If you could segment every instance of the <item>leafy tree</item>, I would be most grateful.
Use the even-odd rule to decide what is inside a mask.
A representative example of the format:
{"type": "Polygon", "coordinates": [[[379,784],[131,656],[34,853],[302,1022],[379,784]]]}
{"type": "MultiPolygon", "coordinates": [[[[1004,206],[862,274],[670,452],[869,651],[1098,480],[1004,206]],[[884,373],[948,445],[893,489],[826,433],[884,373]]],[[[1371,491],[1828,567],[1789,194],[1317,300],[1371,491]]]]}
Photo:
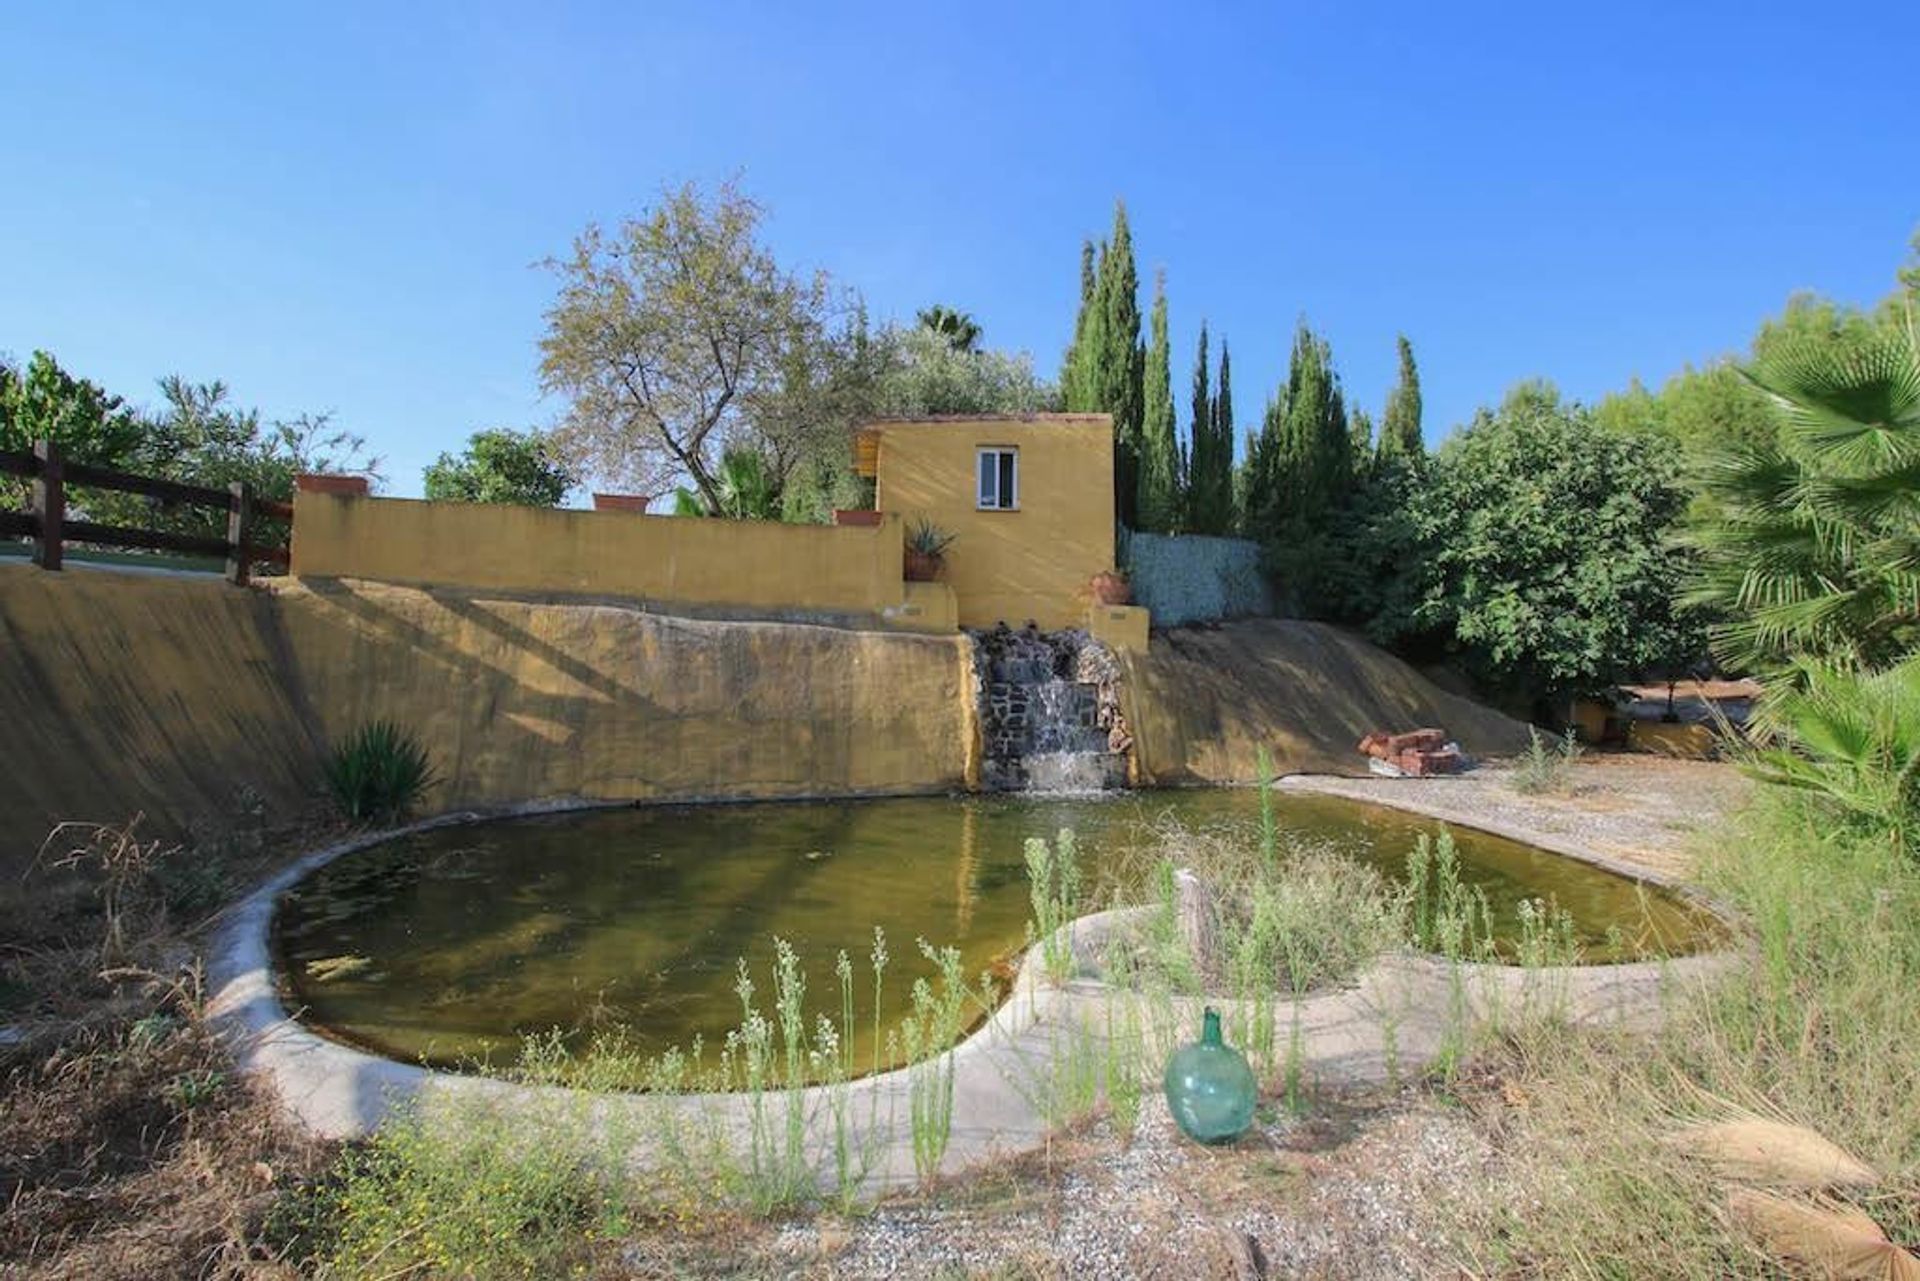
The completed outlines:
{"type": "Polygon", "coordinates": [[[969,314],[937,304],[917,312],[917,321],[921,328],[942,338],[952,349],[962,352],[973,352],[982,336],[982,329],[969,314]]]}
{"type": "Polygon", "coordinates": [[[570,256],[548,263],[561,280],[558,298],[546,313],[547,331],[541,342],[543,387],[571,401],[557,441],[576,472],[611,478],[641,493],[660,493],[674,476],[684,476],[709,511],[719,512],[722,498],[716,461],[723,443],[753,441],[777,467],[795,466],[808,451],[765,439],[768,431],[795,424],[793,416],[769,412],[769,404],[793,395],[796,370],[810,378],[832,328],[833,296],[825,276],[800,277],[782,268],[760,241],[761,207],[729,183],[709,195],[690,184],[665,195],[657,206],[609,234],[592,225],[576,239],[570,256]]]}
{"type": "Polygon", "coordinates": [[[1388,399],[1381,425],[1377,449],[1380,457],[1422,458],[1425,452],[1422,424],[1423,405],[1418,370],[1410,342],[1403,334],[1397,337],[1399,367],[1398,380],[1388,399]]]}
{"type": "Polygon", "coordinates": [[[1496,412],[1483,410],[1432,457],[1406,508],[1414,545],[1402,568],[1410,580],[1396,586],[1370,628],[1377,639],[1406,646],[1438,642],[1488,688],[1526,699],[1596,689],[1650,670],[1683,666],[1703,644],[1696,617],[1675,603],[1688,563],[1670,536],[1686,502],[1669,453],[1655,441],[1607,433],[1582,407],[1563,403],[1550,385],[1537,383],[1517,387],[1496,412]]]}
{"type": "Polygon", "coordinates": [[[1717,654],[1736,667],[1765,674],[1779,672],[1795,655],[1813,655],[1879,668],[1920,646],[1920,345],[1908,336],[1883,337],[1851,349],[1816,337],[1764,345],[1745,376],[1776,405],[1785,426],[1781,443],[1748,444],[1723,450],[1702,472],[1707,495],[1718,502],[1719,518],[1701,522],[1689,537],[1702,556],[1702,570],[1690,598],[1727,619],[1713,632],[1717,654]]]}
{"type": "Polygon", "coordinates": [[[1180,527],[1181,462],[1171,384],[1167,306],[1163,273],[1156,277],[1155,296],[1150,318],[1150,340],[1144,375],[1144,400],[1137,510],[1138,528],[1170,534],[1180,527]]]}
{"type": "Polygon", "coordinates": [[[463,454],[442,453],[424,472],[424,496],[430,500],[514,504],[534,506],[558,506],[573,483],[570,474],[557,458],[550,439],[540,433],[495,429],[473,433],[463,454]]]}
{"type": "Polygon", "coordinates": [[[939,336],[922,329],[882,332],[873,413],[888,416],[995,413],[1021,414],[1047,410],[1058,405],[1058,392],[1036,376],[1029,355],[988,349],[955,349],[939,336]]]}
{"type": "MultiPolygon", "coordinates": [[[[50,439],[74,460],[106,466],[124,466],[140,441],[142,426],[137,412],[98,385],[67,373],[48,352],[35,350],[24,369],[0,359],[0,450],[27,452],[36,440],[50,439]]],[[[4,480],[15,491],[13,506],[24,502],[25,484],[12,476],[4,480]]]]}

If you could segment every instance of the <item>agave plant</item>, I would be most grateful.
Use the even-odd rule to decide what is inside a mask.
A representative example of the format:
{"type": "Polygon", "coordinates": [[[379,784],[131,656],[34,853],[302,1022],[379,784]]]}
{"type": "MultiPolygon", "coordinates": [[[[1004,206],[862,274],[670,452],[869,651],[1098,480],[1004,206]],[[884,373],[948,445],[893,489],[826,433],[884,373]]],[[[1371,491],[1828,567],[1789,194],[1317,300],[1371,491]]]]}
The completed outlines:
{"type": "Polygon", "coordinates": [[[324,767],[329,788],[343,813],[354,822],[390,822],[402,819],[437,780],[426,752],[414,736],[390,721],[375,721],[364,725],[334,747],[324,767]]]}
{"type": "Polygon", "coordinates": [[[1690,598],[1731,620],[1715,630],[1715,648],[1722,660],[1737,668],[1792,677],[1790,655],[1825,656],[1874,668],[1894,663],[1920,645],[1920,347],[1911,331],[1850,352],[1802,344],[1767,353],[1743,373],[1781,407],[1786,425],[1785,445],[1728,451],[1707,463],[1704,488],[1722,504],[1723,516],[1689,537],[1701,553],[1702,571],[1690,598]]]}
{"type": "Polygon", "coordinates": [[[1830,660],[1803,657],[1792,662],[1794,680],[1778,682],[1762,702],[1760,723],[1775,734],[1777,744],[1754,753],[1748,769],[1766,781],[1819,793],[1851,816],[1888,831],[1904,853],[1912,826],[1920,817],[1920,656],[1913,656],[1882,672],[1867,672],[1830,660]]]}

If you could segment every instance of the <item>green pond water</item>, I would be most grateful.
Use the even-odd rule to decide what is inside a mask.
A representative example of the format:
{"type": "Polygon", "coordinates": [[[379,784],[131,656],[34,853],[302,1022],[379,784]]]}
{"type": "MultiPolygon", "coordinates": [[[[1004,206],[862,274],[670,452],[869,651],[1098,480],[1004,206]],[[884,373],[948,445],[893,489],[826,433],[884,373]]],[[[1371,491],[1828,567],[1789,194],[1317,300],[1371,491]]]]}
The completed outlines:
{"type": "MultiPolygon", "coordinates": [[[[959,947],[971,975],[1021,948],[1029,912],[1023,841],[1072,827],[1091,889],[1142,874],[1169,820],[1193,828],[1257,830],[1259,796],[1253,788],[1082,797],[967,797],[617,809],[447,828],[382,844],[335,860],[285,895],[275,922],[284,997],[305,1021],[339,1038],[396,1058],[445,1066],[512,1062],[524,1037],[558,1028],[575,1037],[619,1026],[631,1046],[652,1053],[701,1038],[713,1048],[741,1018],[734,986],[740,957],[752,968],[762,1009],[769,1007],[774,936],[792,944],[807,973],[809,1012],[840,1012],[834,960],[843,948],[855,964],[857,1062],[870,1062],[873,926],[883,926],[890,946],[882,999],[887,1020],[906,1010],[913,979],[934,974],[914,940],[959,947]]],[[[1486,892],[1498,930],[1511,930],[1522,899],[1550,897],[1570,914],[1588,961],[1695,951],[1708,936],[1708,919],[1676,898],[1570,859],[1466,829],[1454,829],[1465,882],[1486,892]]],[[[1444,825],[1395,810],[1326,797],[1278,793],[1275,802],[1285,847],[1330,847],[1398,878],[1417,835],[1444,825]]]]}

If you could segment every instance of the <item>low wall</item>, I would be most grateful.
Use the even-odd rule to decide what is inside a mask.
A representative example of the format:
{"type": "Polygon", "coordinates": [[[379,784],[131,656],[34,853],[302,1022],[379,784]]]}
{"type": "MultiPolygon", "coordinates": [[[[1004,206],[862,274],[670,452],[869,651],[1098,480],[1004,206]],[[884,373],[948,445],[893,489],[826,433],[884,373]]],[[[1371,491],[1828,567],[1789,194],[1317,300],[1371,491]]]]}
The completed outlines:
{"type": "Polygon", "coordinates": [[[891,515],[874,526],[818,526],[498,505],[367,498],[303,491],[296,495],[291,570],[300,577],[359,578],[410,584],[448,584],[466,588],[619,597],[764,614],[788,612],[880,618],[904,602],[902,521],[891,515]]]}
{"type": "Polygon", "coordinates": [[[1226,619],[1272,616],[1275,606],[1271,587],[1260,566],[1260,545],[1249,540],[1193,535],[1158,535],[1133,532],[1126,541],[1129,575],[1135,602],[1150,611],[1155,626],[1164,628],[1226,619]]]}
{"type": "Polygon", "coordinates": [[[1322,623],[1267,619],[1230,623],[1218,628],[1157,633],[1145,653],[1122,653],[1123,697],[1135,741],[1135,767],[1140,784],[1181,785],[1244,782],[1257,778],[1259,749],[1267,748],[1278,773],[1365,774],[1368,768],[1355,746],[1366,731],[1442,726],[1473,755],[1497,755],[1520,751],[1528,741],[1524,724],[1440,689],[1407,664],[1357,636],[1322,623]]]}
{"type": "Polygon", "coordinates": [[[963,789],[977,766],[966,638],[788,624],[692,620],[619,607],[503,599],[486,593],[343,581],[240,589],[210,577],[166,577],[3,565],[0,588],[0,878],[22,871],[55,821],[120,822],[142,811],[155,834],[185,835],[195,823],[232,821],[243,788],[260,799],[276,823],[294,819],[321,799],[324,746],[371,718],[391,719],[420,735],[444,781],[427,797],[426,811],[564,799],[605,801],[822,796],[963,789]]]}

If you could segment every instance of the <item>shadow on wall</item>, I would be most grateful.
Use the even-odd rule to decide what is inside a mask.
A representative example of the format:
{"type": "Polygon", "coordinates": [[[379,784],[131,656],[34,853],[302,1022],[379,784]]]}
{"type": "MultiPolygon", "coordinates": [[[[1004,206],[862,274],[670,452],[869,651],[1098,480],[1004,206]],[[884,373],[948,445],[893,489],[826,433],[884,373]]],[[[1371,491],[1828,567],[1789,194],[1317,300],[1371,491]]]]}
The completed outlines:
{"type": "Polygon", "coordinates": [[[1520,750],[1528,739],[1522,723],[1438,688],[1407,664],[1357,636],[1323,623],[1257,618],[1213,628],[1156,632],[1146,655],[1123,655],[1139,769],[1145,782],[1173,785],[1253,781],[1260,747],[1269,749],[1278,773],[1310,772],[1359,775],[1368,771],[1355,746],[1363,734],[1382,727],[1442,726],[1473,755],[1502,755],[1520,750]]]}

